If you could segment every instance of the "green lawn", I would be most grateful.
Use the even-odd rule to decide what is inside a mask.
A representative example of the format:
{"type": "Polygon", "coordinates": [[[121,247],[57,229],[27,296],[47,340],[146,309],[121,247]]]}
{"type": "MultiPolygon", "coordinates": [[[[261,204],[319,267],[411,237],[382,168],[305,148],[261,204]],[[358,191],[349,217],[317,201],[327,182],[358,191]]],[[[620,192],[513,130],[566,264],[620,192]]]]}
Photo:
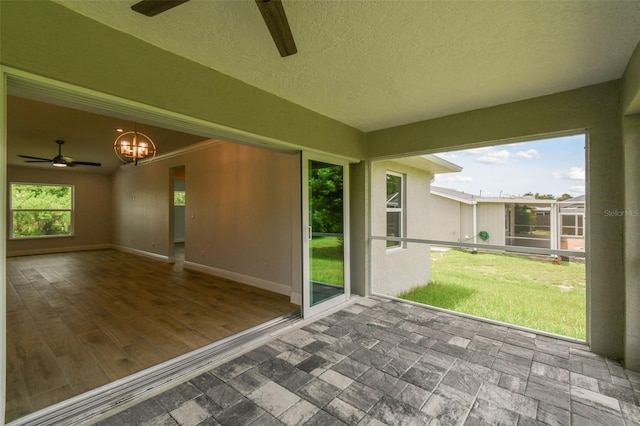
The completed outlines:
{"type": "Polygon", "coordinates": [[[401,298],[477,316],[585,340],[586,319],[585,268],[583,264],[564,262],[560,265],[555,265],[550,262],[500,254],[473,253],[457,250],[451,250],[446,252],[433,252],[431,268],[432,281],[428,286],[418,287],[400,295],[401,298]]]}
{"type": "Polygon", "coordinates": [[[342,286],[344,285],[343,264],[343,245],[341,241],[338,237],[314,237],[311,241],[311,280],[313,281],[342,286]]]}

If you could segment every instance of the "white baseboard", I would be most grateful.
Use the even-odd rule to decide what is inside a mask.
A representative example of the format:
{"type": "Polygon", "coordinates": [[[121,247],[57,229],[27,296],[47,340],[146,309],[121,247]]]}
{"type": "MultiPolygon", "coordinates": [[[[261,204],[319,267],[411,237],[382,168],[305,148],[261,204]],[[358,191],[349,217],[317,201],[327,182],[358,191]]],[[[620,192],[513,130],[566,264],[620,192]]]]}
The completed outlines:
{"type": "Polygon", "coordinates": [[[294,304],[301,306],[302,302],[302,297],[301,293],[293,292],[292,291],[290,301],[293,305],[294,304]]]}
{"type": "Polygon", "coordinates": [[[50,254],[57,253],[73,252],[78,251],[100,250],[112,248],[112,244],[98,244],[96,245],[76,246],[62,247],[39,249],[17,250],[11,251],[7,251],[7,257],[27,256],[32,255],[50,254]]]}
{"type": "Polygon", "coordinates": [[[213,267],[192,262],[184,261],[184,268],[223,278],[271,291],[280,294],[288,296],[291,295],[291,287],[278,283],[242,274],[213,267]]]}
{"type": "Polygon", "coordinates": [[[145,251],[141,250],[118,245],[113,245],[112,248],[116,250],[124,252],[142,256],[169,263],[175,262],[175,259],[166,255],[162,255],[155,253],[145,251]]]}

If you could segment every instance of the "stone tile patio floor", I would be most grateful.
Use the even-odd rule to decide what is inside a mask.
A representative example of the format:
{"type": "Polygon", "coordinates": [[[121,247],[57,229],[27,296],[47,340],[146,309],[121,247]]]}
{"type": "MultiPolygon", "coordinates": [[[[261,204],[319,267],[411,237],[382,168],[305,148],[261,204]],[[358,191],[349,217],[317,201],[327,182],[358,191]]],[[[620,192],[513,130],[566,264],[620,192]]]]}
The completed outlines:
{"type": "Polygon", "coordinates": [[[640,424],[640,374],[625,370],[618,362],[593,354],[583,345],[466,318],[426,308],[374,297],[358,299],[355,304],[300,329],[295,329],[256,349],[235,358],[191,380],[102,421],[99,425],[373,425],[447,425],[451,424],[478,425],[591,424],[622,425],[640,424]]]}

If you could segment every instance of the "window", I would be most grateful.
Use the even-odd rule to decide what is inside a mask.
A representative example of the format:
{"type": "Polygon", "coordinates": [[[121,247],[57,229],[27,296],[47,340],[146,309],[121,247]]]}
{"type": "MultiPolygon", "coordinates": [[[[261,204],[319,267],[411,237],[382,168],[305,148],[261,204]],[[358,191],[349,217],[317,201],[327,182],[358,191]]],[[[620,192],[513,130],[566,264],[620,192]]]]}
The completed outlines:
{"type": "MultiPolygon", "coordinates": [[[[403,183],[404,179],[403,175],[391,172],[387,172],[386,177],[386,182],[387,192],[386,197],[387,237],[404,237],[404,187],[403,183]]],[[[387,241],[387,249],[403,247],[403,243],[398,241],[387,241]]]]}
{"type": "Polygon", "coordinates": [[[31,184],[11,183],[10,187],[11,233],[10,237],[15,239],[26,238],[64,236],[73,235],[73,197],[74,187],[70,185],[31,184]]]}
{"type": "Polygon", "coordinates": [[[584,218],[582,214],[578,214],[562,213],[560,217],[561,219],[562,236],[573,236],[582,237],[584,234],[584,218]]]}
{"type": "Polygon", "coordinates": [[[174,193],[174,206],[185,206],[186,204],[186,192],[183,190],[175,190],[174,193]]]}

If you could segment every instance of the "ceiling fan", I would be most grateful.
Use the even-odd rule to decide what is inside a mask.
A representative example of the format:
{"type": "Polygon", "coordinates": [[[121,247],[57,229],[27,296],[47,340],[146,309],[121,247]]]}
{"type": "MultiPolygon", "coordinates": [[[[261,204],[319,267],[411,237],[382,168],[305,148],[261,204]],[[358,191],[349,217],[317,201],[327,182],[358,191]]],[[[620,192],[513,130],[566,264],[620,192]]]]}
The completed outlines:
{"type": "MultiPolygon", "coordinates": [[[[291,32],[281,0],[255,0],[265,22],[281,56],[284,57],[297,53],[297,49],[291,32]]],[[[131,9],[146,16],[150,17],[154,16],[190,0],[143,0],[131,6],[131,9]]]]}
{"type": "Polygon", "coordinates": [[[63,156],[61,152],[62,146],[65,142],[64,140],[55,140],[59,147],[58,151],[58,155],[51,159],[49,159],[24,155],[18,155],[19,157],[28,159],[24,162],[31,163],[41,163],[50,162],[53,166],[58,167],[73,167],[78,165],[93,166],[100,167],[102,163],[80,161],[76,161],[69,157],[63,156]]]}

